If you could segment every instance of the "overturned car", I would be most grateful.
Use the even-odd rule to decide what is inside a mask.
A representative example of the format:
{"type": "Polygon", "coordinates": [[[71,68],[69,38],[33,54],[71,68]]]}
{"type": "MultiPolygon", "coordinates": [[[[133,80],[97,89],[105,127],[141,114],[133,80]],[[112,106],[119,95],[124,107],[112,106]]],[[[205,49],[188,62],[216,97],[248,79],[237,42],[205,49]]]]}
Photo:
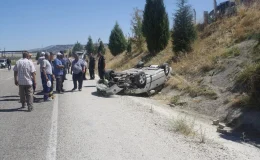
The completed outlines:
{"type": "Polygon", "coordinates": [[[133,68],[120,72],[115,72],[112,70],[107,70],[105,76],[105,80],[99,80],[97,83],[97,92],[102,94],[103,95],[108,95],[120,93],[129,94],[144,94],[144,93],[149,95],[154,93],[157,90],[162,89],[162,88],[164,84],[167,80],[171,73],[172,69],[167,63],[160,65],[156,65],[144,66],[144,62],[140,62],[135,66],[137,67],[133,68]]]}

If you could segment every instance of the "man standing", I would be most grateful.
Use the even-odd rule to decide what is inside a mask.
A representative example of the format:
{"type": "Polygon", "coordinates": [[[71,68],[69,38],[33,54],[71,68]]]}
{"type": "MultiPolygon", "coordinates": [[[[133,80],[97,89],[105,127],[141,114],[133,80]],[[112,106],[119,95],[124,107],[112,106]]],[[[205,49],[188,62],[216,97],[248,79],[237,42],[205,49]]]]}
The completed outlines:
{"type": "Polygon", "coordinates": [[[24,52],[23,54],[23,58],[17,61],[17,62],[13,70],[14,70],[14,79],[15,85],[19,86],[19,90],[20,100],[22,104],[22,108],[25,108],[25,101],[27,101],[28,110],[30,113],[33,109],[33,92],[32,85],[34,80],[34,85],[36,86],[35,72],[36,72],[35,68],[30,61],[26,58],[28,58],[28,52],[24,52]],[[33,78],[31,78],[31,76],[32,74],[33,78]]]}
{"type": "Polygon", "coordinates": [[[98,54],[98,59],[99,57],[98,62],[98,70],[100,79],[104,79],[105,71],[105,58],[100,51],[98,54]]]}
{"type": "Polygon", "coordinates": [[[8,57],[7,62],[8,70],[11,70],[11,61],[8,57]]]}
{"type": "Polygon", "coordinates": [[[42,67],[44,78],[43,80],[44,84],[43,82],[44,90],[44,101],[51,101],[51,97],[50,99],[49,96],[51,90],[51,86],[47,86],[49,85],[47,84],[49,80],[51,83],[52,79],[52,67],[49,61],[50,59],[50,53],[46,53],[45,56],[45,60],[44,58],[42,67]]]}
{"type": "Polygon", "coordinates": [[[93,55],[93,53],[91,53],[89,59],[89,69],[90,79],[93,80],[95,79],[95,59],[93,55]]]}
{"type": "Polygon", "coordinates": [[[51,85],[49,97],[50,98],[54,99],[53,91],[54,85],[55,76],[54,73],[54,67],[53,63],[54,59],[54,53],[52,52],[50,52],[50,60],[49,61],[52,67],[52,72],[51,85]]]}
{"type": "Polygon", "coordinates": [[[60,52],[62,55],[60,60],[61,60],[63,67],[64,65],[63,72],[63,83],[65,79],[66,80],[67,80],[66,76],[67,72],[68,62],[67,58],[65,56],[63,51],[60,51],[60,52]]]}
{"type": "Polygon", "coordinates": [[[85,66],[86,68],[86,63],[81,59],[78,58],[80,57],[76,54],[74,54],[74,58],[75,58],[73,62],[72,63],[71,70],[71,74],[73,73],[72,77],[73,79],[74,88],[71,90],[73,91],[77,89],[77,81],[78,83],[78,90],[80,91],[82,90],[83,76],[85,73],[86,69],[85,66]]]}
{"type": "Polygon", "coordinates": [[[41,76],[40,74],[42,82],[42,86],[44,89],[43,84],[44,80],[43,82],[44,76],[42,71],[42,67],[43,61],[45,58],[45,52],[41,52],[41,57],[39,57],[37,64],[38,65],[40,65],[40,72],[41,76]]]}
{"type": "MultiPolygon", "coordinates": [[[[32,54],[28,54],[28,59],[32,66],[33,65],[34,66],[32,59],[31,60],[32,54]]],[[[32,85],[33,89],[33,95],[35,92],[36,88],[35,83],[34,85],[34,81],[32,81],[33,83],[32,85]]],[[[32,80],[33,78],[33,75],[31,75],[32,80]]],[[[35,75],[36,77],[36,72],[34,73],[35,75]]]]}
{"type": "Polygon", "coordinates": [[[63,66],[61,61],[60,60],[62,55],[63,54],[59,53],[58,52],[57,57],[53,62],[54,69],[54,73],[56,80],[56,89],[57,93],[59,93],[64,92],[62,84],[63,70],[64,66],[63,66]]]}

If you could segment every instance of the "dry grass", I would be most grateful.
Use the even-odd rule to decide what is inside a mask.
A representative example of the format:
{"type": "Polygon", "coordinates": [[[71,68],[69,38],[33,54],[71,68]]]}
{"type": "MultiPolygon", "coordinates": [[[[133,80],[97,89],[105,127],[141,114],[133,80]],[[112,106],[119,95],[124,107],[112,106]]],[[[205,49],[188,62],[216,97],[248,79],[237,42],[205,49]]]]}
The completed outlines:
{"type": "Polygon", "coordinates": [[[218,96],[212,89],[204,87],[200,87],[195,85],[192,85],[188,87],[185,90],[186,93],[189,93],[190,96],[194,98],[199,96],[203,96],[213,100],[215,100],[219,97],[218,96]]]}
{"type": "Polygon", "coordinates": [[[186,136],[195,136],[196,134],[196,132],[194,128],[195,126],[195,119],[192,121],[189,120],[185,117],[176,117],[178,118],[174,119],[171,121],[173,130],[176,132],[180,133],[186,136]]]}
{"type": "Polygon", "coordinates": [[[199,32],[199,40],[194,43],[193,48],[193,52],[182,58],[181,62],[172,65],[175,70],[179,73],[189,74],[193,75],[198,73],[203,70],[203,68],[215,68],[213,61],[215,57],[219,57],[226,52],[226,48],[230,47],[235,43],[245,39],[252,35],[259,32],[260,28],[260,12],[259,8],[260,5],[257,5],[250,9],[243,7],[239,7],[237,16],[232,17],[223,19],[206,27],[203,32],[199,32]]]}
{"type": "Polygon", "coordinates": [[[170,99],[170,103],[176,105],[178,105],[180,101],[180,96],[174,96],[170,99]]]}

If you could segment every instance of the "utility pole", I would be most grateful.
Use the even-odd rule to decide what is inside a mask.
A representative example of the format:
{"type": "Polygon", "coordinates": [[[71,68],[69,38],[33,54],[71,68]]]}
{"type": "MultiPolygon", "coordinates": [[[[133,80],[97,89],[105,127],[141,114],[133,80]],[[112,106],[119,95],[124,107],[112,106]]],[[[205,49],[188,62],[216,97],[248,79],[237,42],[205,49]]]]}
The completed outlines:
{"type": "Polygon", "coordinates": [[[209,18],[208,11],[204,11],[204,25],[207,25],[209,21],[209,18]]]}
{"type": "Polygon", "coordinates": [[[214,6],[214,15],[216,21],[217,18],[217,1],[215,0],[213,0],[214,6]]]}
{"type": "Polygon", "coordinates": [[[197,10],[193,9],[194,13],[194,24],[196,24],[196,11],[197,10]]]}

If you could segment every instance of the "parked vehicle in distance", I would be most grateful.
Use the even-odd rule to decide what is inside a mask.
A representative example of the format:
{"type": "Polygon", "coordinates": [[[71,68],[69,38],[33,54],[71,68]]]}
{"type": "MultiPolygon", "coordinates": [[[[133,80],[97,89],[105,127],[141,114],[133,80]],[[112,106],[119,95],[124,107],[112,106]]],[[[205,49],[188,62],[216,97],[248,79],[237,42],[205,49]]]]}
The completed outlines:
{"type": "Polygon", "coordinates": [[[137,67],[133,68],[120,72],[115,72],[112,70],[107,70],[105,76],[105,80],[99,80],[97,83],[97,91],[98,93],[102,93],[103,95],[116,94],[120,92],[126,94],[140,94],[147,93],[148,95],[152,94],[158,90],[162,89],[164,84],[168,79],[172,70],[172,68],[166,63],[165,63],[161,65],[156,65],[144,66],[144,62],[140,62],[135,66],[137,67]]]}
{"type": "Polygon", "coordinates": [[[0,67],[2,68],[6,68],[7,66],[7,59],[0,59],[0,67]]]}

